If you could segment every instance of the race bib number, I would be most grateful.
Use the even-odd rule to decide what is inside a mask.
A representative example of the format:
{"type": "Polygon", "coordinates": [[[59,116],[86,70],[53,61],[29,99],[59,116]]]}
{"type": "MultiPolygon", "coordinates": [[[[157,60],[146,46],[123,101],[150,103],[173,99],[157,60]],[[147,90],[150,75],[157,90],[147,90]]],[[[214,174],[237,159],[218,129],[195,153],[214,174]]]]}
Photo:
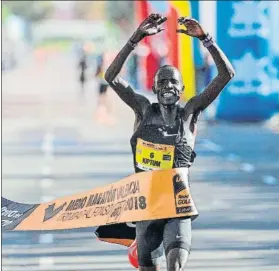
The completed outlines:
{"type": "Polygon", "coordinates": [[[161,170],[166,169],[170,169],[173,167],[174,153],[174,146],[161,144],[157,144],[145,141],[139,138],[137,139],[136,156],[136,163],[137,167],[143,170],[154,170],[159,169],[161,170]]]}

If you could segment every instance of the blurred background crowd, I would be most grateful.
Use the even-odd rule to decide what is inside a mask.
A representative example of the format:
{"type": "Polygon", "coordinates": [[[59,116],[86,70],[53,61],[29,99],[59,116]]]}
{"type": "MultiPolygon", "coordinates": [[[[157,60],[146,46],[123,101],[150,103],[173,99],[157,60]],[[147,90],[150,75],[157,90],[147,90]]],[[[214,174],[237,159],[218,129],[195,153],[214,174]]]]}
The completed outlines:
{"type": "Polygon", "coordinates": [[[126,77],[136,89],[151,91],[153,75],[160,65],[167,63],[175,65],[182,70],[186,87],[185,98],[188,99],[202,90],[217,73],[210,57],[197,40],[192,40],[184,44],[179,36],[175,34],[176,20],[179,16],[186,15],[191,16],[200,21],[213,36],[232,62],[238,74],[232,83],[214,104],[208,109],[207,116],[212,119],[222,119],[236,121],[257,121],[268,120],[278,112],[279,104],[279,61],[278,38],[276,34],[276,26],[279,22],[278,16],[279,8],[277,2],[251,1],[208,2],[188,1],[129,1],[3,1],[2,10],[2,39],[3,43],[2,54],[2,71],[7,71],[19,67],[32,56],[42,63],[56,53],[70,54],[76,57],[78,64],[83,58],[87,65],[79,65],[81,71],[88,69],[89,77],[83,77],[84,81],[91,79],[101,61],[105,70],[113,58],[125,43],[142,20],[152,12],[161,13],[169,17],[164,31],[161,35],[145,39],[130,57],[124,71],[126,77]]]}

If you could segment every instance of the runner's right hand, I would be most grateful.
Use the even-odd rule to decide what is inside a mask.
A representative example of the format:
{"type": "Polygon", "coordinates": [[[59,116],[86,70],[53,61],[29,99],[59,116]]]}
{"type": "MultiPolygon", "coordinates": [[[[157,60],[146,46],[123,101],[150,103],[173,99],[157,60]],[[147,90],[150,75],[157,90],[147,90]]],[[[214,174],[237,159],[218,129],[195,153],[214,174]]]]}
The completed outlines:
{"type": "Polygon", "coordinates": [[[134,43],[137,43],[145,37],[148,36],[154,35],[164,30],[160,25],[163,23],[167,20],[167,18],[159,14],[151,14],[142,22],[134,34],[131,38],[130,41],[134,43]]]}

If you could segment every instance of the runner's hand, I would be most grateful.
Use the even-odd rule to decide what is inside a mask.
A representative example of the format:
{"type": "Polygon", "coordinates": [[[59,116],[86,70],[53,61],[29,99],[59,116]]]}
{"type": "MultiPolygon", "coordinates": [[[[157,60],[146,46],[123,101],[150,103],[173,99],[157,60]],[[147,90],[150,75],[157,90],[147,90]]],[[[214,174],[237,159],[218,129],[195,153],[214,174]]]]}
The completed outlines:
{"type": "Polygon", "coordinates": [[[179,29],[178,28],[177,33],[183,33],[190,36],[194,37],[201,38],[205,36],[205,32],[200,24],[197,20],[187,17],[181,17],[178,19],[178,23],[181,25],[183,25],[187,28],[185,29],[179,29]]]}
{"type": "Polygon", "coordinates": [[[147,36],[155,35],[156,34],[164,30],[160,25],[166,21],[168,19],[167,18],[159,14],[152,14],[146,18],[140,25],[130,40],[134,43],[137,43],[142,39],[147,36]]]}

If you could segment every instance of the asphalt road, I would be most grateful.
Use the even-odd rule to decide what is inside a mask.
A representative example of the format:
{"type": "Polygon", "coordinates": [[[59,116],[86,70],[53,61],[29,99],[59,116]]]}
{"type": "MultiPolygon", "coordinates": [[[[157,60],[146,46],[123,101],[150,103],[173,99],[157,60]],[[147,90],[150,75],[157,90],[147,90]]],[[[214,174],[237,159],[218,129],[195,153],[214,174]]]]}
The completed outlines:
{"type": "MultiPolygon", "coordinates": [[[[89,83],[84,94],[81,93],[77,81],[78,75],[73,60],[66,56],[52,55],[43,66],[32,60],[22,68],[2,75],[2,195],[11,200],[28,203],[46,202],[55,198],[98,187],[120,179],[133,172],[129,142],[133,126],[133,112],[112,93],[110,95],[114,118],[109,124],[101,123],[96,117],[97,90],[94,81],[89,83]]],[[[207,123],[201,120],[196,147],[197,157],[192,169],[191,187],[194,200],[201,215],[193,222],[193,245],[187,270],[205,271],[222,270],[230,271],[279,270],[279,135],[268,129],[262,124],[207,123]]],[[[2,271],[8,271],[45,271],[134,270],[128,262],[126,248],[101,242],[96,239],[91,229],[40,233],[16,232],[5,232],[2,236],[2,271]]]]}

